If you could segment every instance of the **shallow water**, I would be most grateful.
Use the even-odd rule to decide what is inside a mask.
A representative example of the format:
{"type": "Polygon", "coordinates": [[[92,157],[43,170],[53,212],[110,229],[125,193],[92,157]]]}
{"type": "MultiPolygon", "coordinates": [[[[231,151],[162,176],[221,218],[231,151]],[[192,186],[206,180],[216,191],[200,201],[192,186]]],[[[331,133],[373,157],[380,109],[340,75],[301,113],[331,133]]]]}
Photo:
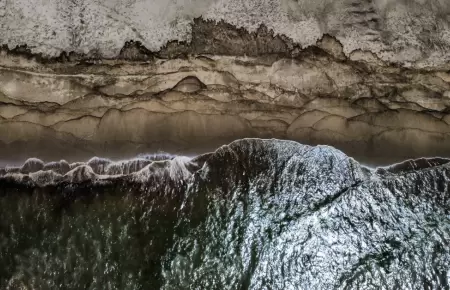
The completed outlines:
{"type": "Polygon", "coordinates": [[[95,158],[86,164],[48,166],[32,159],[24,167],[2,172],[0,179],[0,288],[18,289],[23,286],[33,289],[449,289],[450,269],[450,208],[449,193],[450,165],[444,160],[419,160],[384,168],[368,169],[336,149],[326,146],[311,147],[288,141],[245,139],[223,147],[213,153],[191,158],[170,156],[141,158],[120,164],[95,158]]]}

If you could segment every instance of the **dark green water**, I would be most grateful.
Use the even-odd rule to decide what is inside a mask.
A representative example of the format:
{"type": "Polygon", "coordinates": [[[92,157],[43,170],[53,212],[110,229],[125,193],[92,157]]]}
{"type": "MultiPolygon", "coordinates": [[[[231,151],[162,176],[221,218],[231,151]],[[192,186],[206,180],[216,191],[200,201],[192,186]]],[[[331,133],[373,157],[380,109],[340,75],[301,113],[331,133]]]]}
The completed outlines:
{"type": "Polygon", "coordinates": [[[311,147],[285,141],[247,139],[235,142],[210,154],[189,160],[149,161],[123,166],[128,174],[108,177],[106,166],[98,160],[87,169],[61,173],[50,178],[19,169],[0,178],[0,289],[449,289],[450,266],[450,166],[446,160],[416,161],[389,168],[375,170],[365,168],[339,151],[327,146],[311,147]]]}

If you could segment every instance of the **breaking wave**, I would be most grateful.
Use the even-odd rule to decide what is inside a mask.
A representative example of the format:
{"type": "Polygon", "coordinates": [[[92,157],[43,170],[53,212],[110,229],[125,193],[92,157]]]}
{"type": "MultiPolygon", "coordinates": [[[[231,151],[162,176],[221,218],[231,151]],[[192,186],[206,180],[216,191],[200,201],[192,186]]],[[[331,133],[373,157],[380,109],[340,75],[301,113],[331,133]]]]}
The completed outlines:
{"type": "Polygon", "coordinates": [[[0,178],[6,181],[14,181],[20,183],[26,183],[35,186],[42,186],[53,185],[61,183],[69,183],[73,184],[85,182],[90,182],[94,183],[112,181],[116,179],[129,179],[138,182],[145,182],[150,175],[166,175],[174,180],[184,180],[191,176],[193,172],[200,169],[203,157],[201,156],[194,158],[164,154],[156,154],[152,155],[143,155],[131,160],[118,161],[114,161],[104,158],[95,157],[86,162],[77,162],[69,164],[67,161],[63,160],[56,162],[45,163],[41,160],[36,158],[30,158],[20,167],[6,167],[0,170],[0,178]]]}
{"type": "Polygon", "coordinates": [[[328,146],[307,146],[292,141],[244,139],[219,148],[215,152],[193,157],[165,155],[147,155],[125,161],[114,161],[97,157],[85,162],[69,164],[65,161],[45,163],[38,159],[29,159],[20,167],[3,168],[0,173],[0,289],[30,288],[35,289],[63,288],[68,289],[379,289],[448,289],[450,274],[450,204],[449,200],[450,160],[441,158],[411,160],[385,167],[372,169],[363,166],[340,151],[328,146]]]}

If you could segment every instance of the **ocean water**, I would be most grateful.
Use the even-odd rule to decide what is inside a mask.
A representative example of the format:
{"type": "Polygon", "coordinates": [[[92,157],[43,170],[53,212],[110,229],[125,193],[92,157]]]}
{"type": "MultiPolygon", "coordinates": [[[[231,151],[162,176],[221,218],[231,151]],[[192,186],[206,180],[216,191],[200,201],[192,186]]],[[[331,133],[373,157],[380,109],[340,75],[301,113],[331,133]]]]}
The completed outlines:
{"type": "Polygon", "coordinates": [[[22,167],[10,167],[0,170],[0,289],[450,289],[450,160],[437,158],[414,160],[382,168],[368,168],[330,146],[307,146],[292,141],[244,139],[219,148],[214,152],[194,157],[163,155],[144,155],[132,160],[116,162],[100,158],[72,164],[62,161],[46,164],[36,159],[29,159],[22,167]]]}

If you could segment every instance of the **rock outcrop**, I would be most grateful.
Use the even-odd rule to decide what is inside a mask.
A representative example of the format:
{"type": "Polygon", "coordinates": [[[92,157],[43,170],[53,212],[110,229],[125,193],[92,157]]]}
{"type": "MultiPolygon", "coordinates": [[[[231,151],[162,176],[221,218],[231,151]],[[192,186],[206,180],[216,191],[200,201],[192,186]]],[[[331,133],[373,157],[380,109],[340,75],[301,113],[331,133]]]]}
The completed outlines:
{"type": "MultiPolygon", "coordinates": [[[[387,34],[389,19],[402,16],[390,16],[392,3],[382,9],[370,1],[354,3],[345,0],[343,6],[328,4],[353,16],[342,22],[342,33],[324,34],[306,46],[291,34],[282,34],[269,19],[253,28],[232,26],[233,18],[216,22],[205,16],[190,21],[188,37],[169,40],[156,48],[147,44],[144,36],[126,42],[120,50],[101,51],[97,50],[81,51],[82,42],[59,51],[57,56],[36,51],[36,46],[21,45],[14,48],[3,47],[0,58],[0,160],[8,160],[12,158],[23,160],[33,156],[46,159],[65,158],[78,159],[94,155],[105,155],[111,157],[129,157],[144,152],[164,150],[170,152],[199,153],[243,137],[277,138],[294,140],[309,144],[330,144],[366,162],[387,162],[426,156],[450,156],[450,76],[446,58],[446,37],[429,43],[437,50],[418,45],[415,49],[429,51],[419,62],[395,45],[406,44],[400,36],[389,50],[378,51],[375,39],[370,50],[365,43],[367,37],[349,38],[349,20],[370,19],[357,25],[352,22],[352,33],[365,33],[367,29],[376,31],[380,37],[387,34]],[[439,62],[429,62],[431,55],[441,57],[439,62]],[[361,46],[350,45],[352,40],[359,39],[361,46]],[[406,59],[392,56],[395,51],[406,59]],[[387,13],[382,19],[380,10],[387,13]]],[[[441,27],[430,33],[430,37],[447,30],[441,27]]],[[[416,3],[408,8],[407,13],[420,6],[416,3]]],[[[442,15],[436,25],[446,22],[442,15]]],[[[80,30],[75,37],[80,37],[86,30],[80,30]]],[[[3,24],[2,29],[12,24],[3,24]]]]}
{"type": "Polygon", "coordinates": [[[223,32],[217,39],[205,29],[190,43],[172,43],[156,54],[152,54],[136,42],[127,42],[118,58],[110,60],[93,59],[83,56],[73,59],[45,59],[15,51],[3,51],[0,61],[0,133],[1,159],[6,160],[12,156],[23,160],[32,156],[46,159],[75,158],[99,155],[124,157],[150,151],[197,152],[211,149],[239,138],[248,137],[291,139],[309,144],[330,144],[361,160],[380,162],[439,155],[449,156],[450,141],[450,74],[444,69],[422,69],[406,68],[387,63],[368,51],[357,51],[348,56],[344,55],[342,45],[333,37],[325,36],[313,47],[303,49],[285,37],[275,36],[263,27],[254,33],[247,33],[226,24],[216,25],[209,23],[210,30],[218,29],[223,32]],[[233,47],[226,36],[233,33],[240,44],[233,47]]]}
{"type": "MultiPolygon", "coordinates": [[[[450,60],[450,4],[444,0],[322,0],[318,1],[302,0],[195,0],[188,1],[180,0],[123,0],[119,1],[69,0],[49,1],[30,0],[26,1],[0,1],[0,44],[8,45],[10,49],[27,44],[32,53],[40,53],[47,56],[57,56],[66,51],[68,56],[73,50],[73,56],[84,54],[109,58],[119,55],[125,41],[134,40],[138,41],[150,51],[157,52],[169,42],[195,42],[198,35],[201,42],[210,43],[221,39],[228,42],[227,46],[232,50],[239,50],[238,33],[211,35],[212,26],[204,25],[193,19],[202,18],[214,23],[225,22],[246,31],[255,33],[262,24],[277,35],[285,35],[303,48],[313,45],[326,34],[332,35],[341,41],[346,55],[357,50],[365,50],[373,52],[385,61],[411,66],[422,67],[444,65],[450,60]]],[[[134,46],[141,52],[140,58],[148,56],[146,51],[134,46]]],[[[253,44],[246,43],[250,49],[253,44]]]]}

